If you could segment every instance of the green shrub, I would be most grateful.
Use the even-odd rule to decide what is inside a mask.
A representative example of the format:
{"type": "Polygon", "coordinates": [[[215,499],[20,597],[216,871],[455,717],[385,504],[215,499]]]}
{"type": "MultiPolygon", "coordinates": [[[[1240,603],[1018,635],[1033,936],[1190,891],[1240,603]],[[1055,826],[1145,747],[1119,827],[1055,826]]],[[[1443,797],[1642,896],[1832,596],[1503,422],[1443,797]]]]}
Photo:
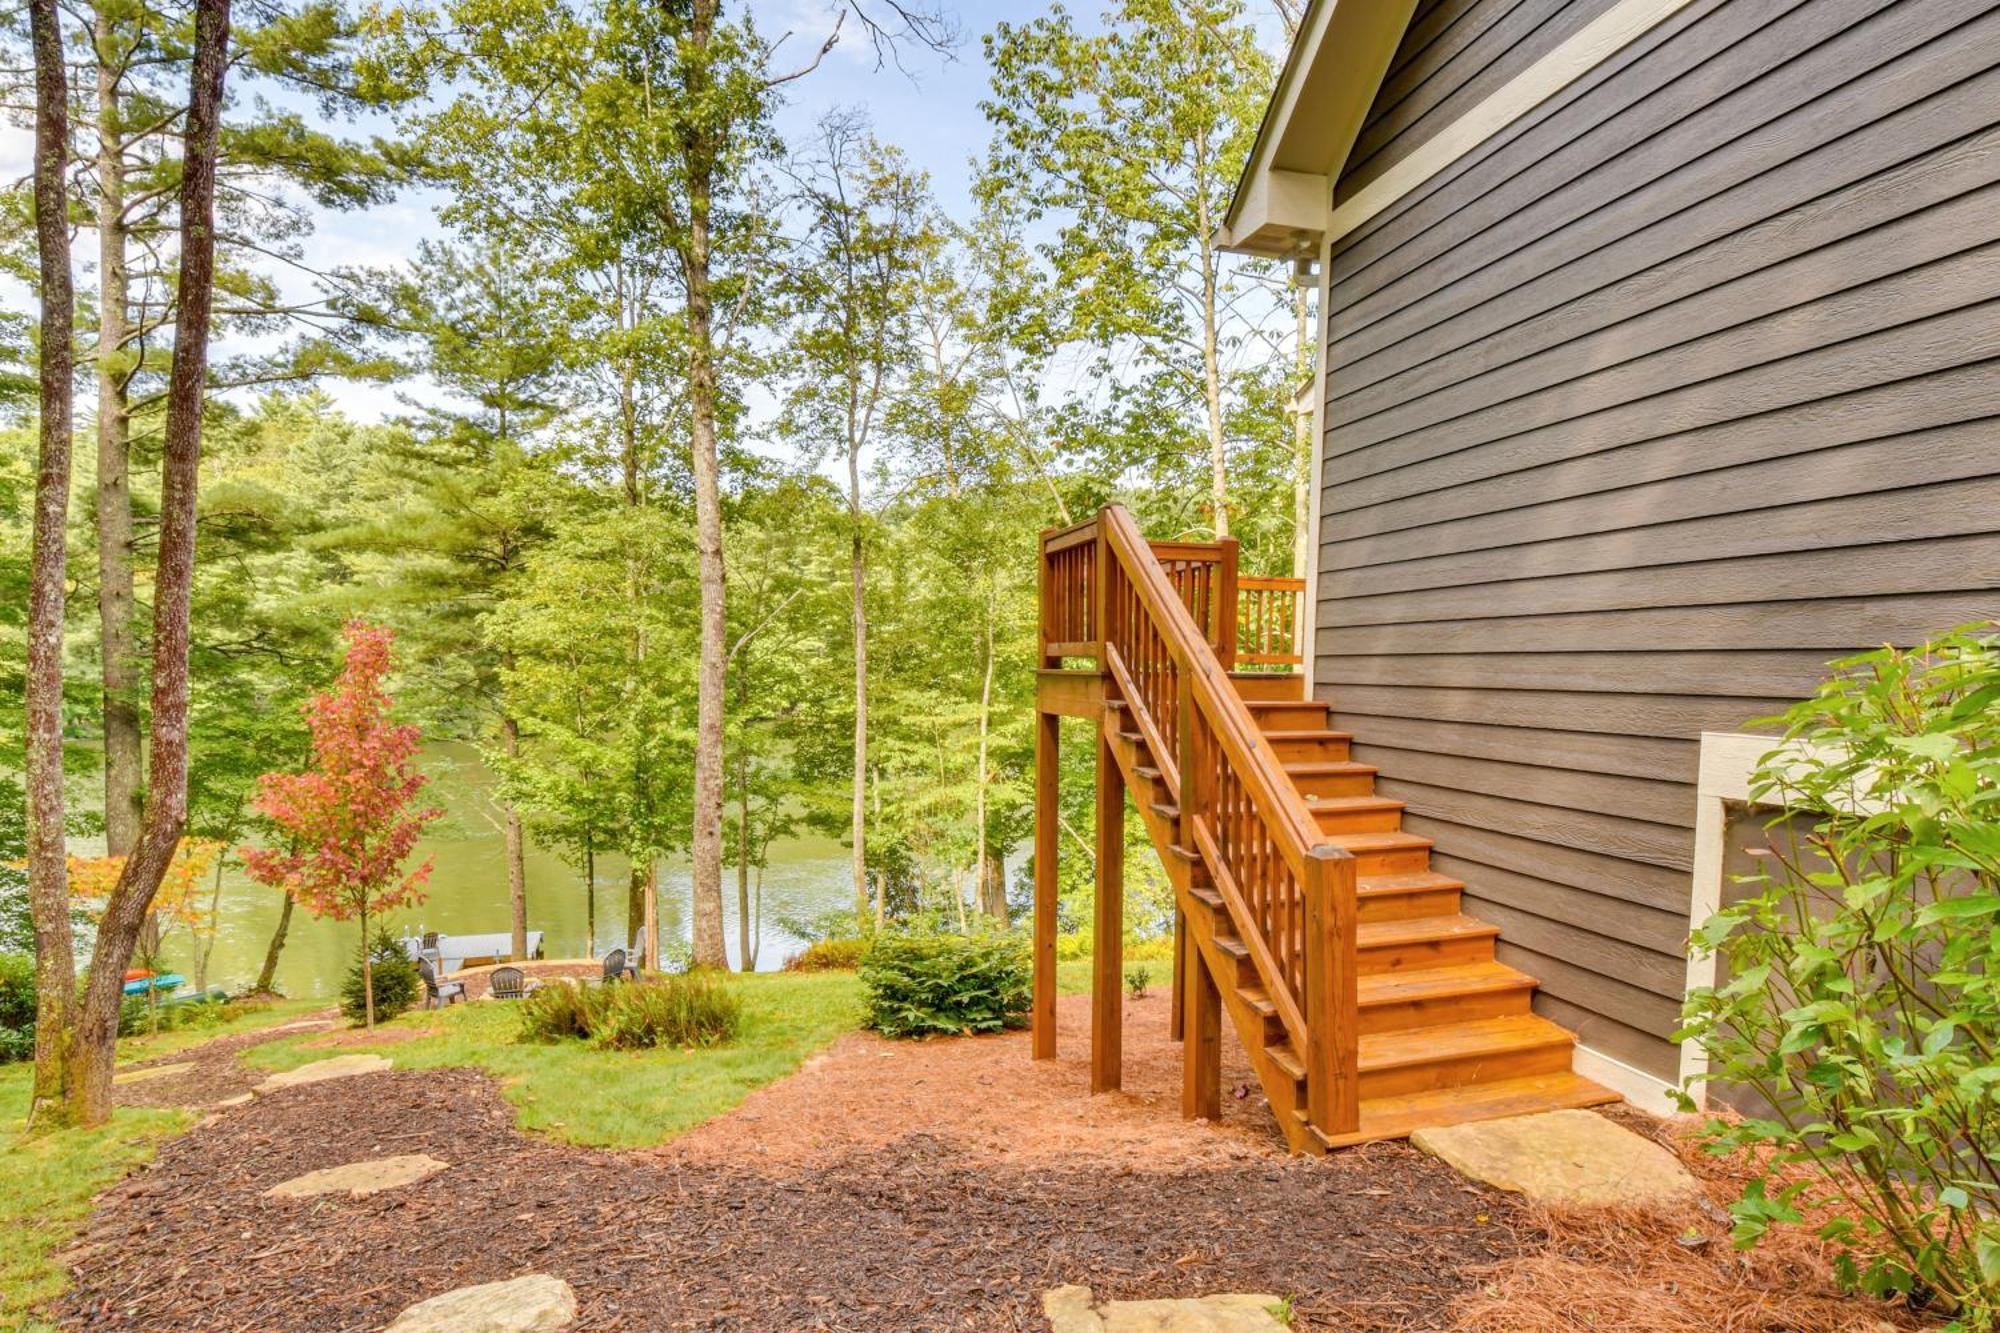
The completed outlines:
{"type": "Polygon", "coordinates": [[[1150,973],[1148,968],[1143,965],[1126,967],[1124,978],[1128,993],[1134,999],[1143,999],[1150,983],[1150,973]]]}
{"type": "MultiPolygon", "coordinates": [[[[375,1017],[378,1021],[398,1015],[411,1007],[422,990],[421,976],[416,965],[386,928],[377,930],[371,949],[375,1017]]],[[[361,960],[358,954],[342,982],[340,1012],[353,1023],[362,1023],[366,1017],[366,990],[361,960]]]]}
{"type": "Polygon", "coordinates": [[[732,1040],[741,1026],[741,999],[727,983],[706,972],[670,975],[635,983],[592,985],[559,979],[528,993],[519,1006],[523,1037],[548,1042],[577,1038],[608,1049],[643,1049],[657,1047],[710,1047],[732,1040]]]}
{"type": "Polygon", "coordinates": [[[1744,881],[1749,895],[1718,912],[1692,937],[1695,950],[1720,956],[1727,982],[1690,995],[1684,1032],[1707,1049],[1712,1082],[1752,1089],[1769,1109],[1707,1126],[1712,1151],[1757,1153],[1774,1168],[1733,1207],[1738,1245],[1751,1246],[1775,1224],[1796,1224],[1815,1211],[1846,1285],[1879,1295],[1899,1293],[1950,1311],[1964,1328],[1990,1328],[2000,1307],[2000,1176],[2000,990],[2000,640],[1961,630],[1917,651],[1884,650],[1836,664],[1839,674],[1784,716],[1786,740],[1760,764],[1752,794],[1772,808],[1795,812],[1777,824],[1765,871],[1744,881]]]}
{"type": "Polygon", "coordinates": [[[805,972],[842,970],[852,970],[859,967],[869,945],[869,941],[856,937],[822,939],[809,944],[804,950],[786,959],[783,965],[785,971],[805,972]]]}
{"type": "Polygon", "coordinates": [[[897,931],[878,935],[861,963],[860,978],[867,993],[868,1025],[890,1037],[994,1032],[1026,1024],[1030,1001],[1030,958],[1025,941],[1018,934],[967,934],[897,931]]]}
{"type": "Polygon", "coordinates": [[[0,953],[0,1064],[32,1058],[37,1004],[34,962],[31,956],[14,953],[0,953]]]}

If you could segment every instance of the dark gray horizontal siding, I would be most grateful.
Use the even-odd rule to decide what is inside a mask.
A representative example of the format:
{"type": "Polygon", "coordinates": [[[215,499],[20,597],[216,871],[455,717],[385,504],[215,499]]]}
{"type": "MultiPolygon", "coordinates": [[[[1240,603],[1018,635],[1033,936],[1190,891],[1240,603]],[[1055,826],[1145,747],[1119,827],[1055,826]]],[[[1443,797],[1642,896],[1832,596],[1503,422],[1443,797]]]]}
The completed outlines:
{"type": "MultiPolygon", "coordinates": [[[[1467,881],[1466,908],[1502,926],[1502,956],[1544,982],[1537,1008],[1636,1066],[1671,1077],[1688,899],[1698,732],[1741,729],[1814,689],[1831,658],[2000,614],[2000,9],[1990,0],[1713,0],[1695,5],[1338,243],[1332,263],[1315,678],[1386,795],[1406,802],[1405,828],[1435,840],[1437,869],[1467,881]]],[[[1421,7],[1338,193],[1348,195],[1606,7],[1541,0],[1439,0],[1421,7]]]]}
{"type": "Polygon", "coordinates": [[[1387,74],[1353,148],[1340,185],[1347,194],[1367,183],[1444,125],[1450,124],[1610,7],[1614,0],[1480,0],[1457,8],[1452,21],[1432,40],[1424,40],[1431,23],[1413,24],[1387,74]]]}

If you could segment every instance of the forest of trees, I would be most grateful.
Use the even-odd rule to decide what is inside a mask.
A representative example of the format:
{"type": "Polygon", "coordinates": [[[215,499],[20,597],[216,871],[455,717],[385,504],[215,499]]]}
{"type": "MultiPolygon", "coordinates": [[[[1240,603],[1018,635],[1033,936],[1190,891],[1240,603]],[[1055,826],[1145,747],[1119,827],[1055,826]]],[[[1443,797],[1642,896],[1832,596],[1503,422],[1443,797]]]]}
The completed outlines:
{"type": "MultiPolygon", "coordinates": [[[[34,860],[31,604],[38,469],[71,440],[59,657],[65,832],[132,856],[171,827],[150,772],[174,503],[194,502],[187,616],[185,835],[235,847],[269,837],[251,810],[258,775],[306,760],[305,700],[335,675],[342,623],[359,614],[396,632],[397,706],[432,738],[469,739],[499,776],[514,932],[533,927],[520,855],[533,842],[574,863],[581,895],[600,855],[632,866],[627,894],[598,920],[651,926],[661,863],[691,861],[693,959],[726,964],[724,897],[734,898],[750,965],[749,898],[772,843],[809,828],[849,843],[856,917],[1005,915],[1028,825],[1037,532],[1122,501],[1156,537],[1235,535],[1248,571],[1292,573],[1302,551],[1305,428],[1294,410],[1309,312],[1291,269],[1219,254],[1212,239],[1256,127],[1287,15],[1225,0],[1112,0],[1104,13],[1032,12],[983,34],[960,32],[949,11],[889,0],[828,0],[818,34],[767,32],[752,7],[709,0],[440,0],[367,9],[321,0],[41,0],[9,19],[6,102],[22,131],[51,126],[49,36],[61,41],[67,163],[8,193],[0,470],[0,858],[17,904],[34,860]],[[880,79],[980,42],[991,74],[969,198],[947,199],[860,110],[830,110],[806,133],[780,134],[835,41],[869,47],[880,79]],[[440,233],[393,269],[341,269],[316,260],[314,218],[378,208],[414,189],[439,198],[440,233]],[[227,33],[209,228],[188,226],[195,151],[203,22],[227,33]],[[66,235],[73,258],[73,367],[51,363],[52,247],[66,235]],[[396,384],[405,410],[365,423],[338,408],[340,380],[396,384]],[[213,244],[212,331],[190,320],[190,235],[213,244]],[[198,450],[174,447],[195,382],[198,450]]],[[[1071,782],[1068,843],[1087,840],[1088,783],[1071,782]]]]}

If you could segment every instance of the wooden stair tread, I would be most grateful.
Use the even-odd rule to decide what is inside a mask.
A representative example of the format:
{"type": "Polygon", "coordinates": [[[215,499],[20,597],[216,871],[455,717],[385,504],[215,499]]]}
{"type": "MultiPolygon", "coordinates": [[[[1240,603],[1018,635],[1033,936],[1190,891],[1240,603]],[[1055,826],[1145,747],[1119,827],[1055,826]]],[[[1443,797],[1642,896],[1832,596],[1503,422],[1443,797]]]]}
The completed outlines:
{"type": "Polygon", "coordinates": [[[1283,763],[1281,767],[1286,774],[1295,778],[1306,777],[1349,776],[1371,776],[1378,773],[1377,766],[1349,761],[1296,761],[1283,763]]]}
{"type": "Polygon", "coordinates": [[[1360,1036],[1357,1062],[1362,1072],[1418,1066],[1478,1056],[1495,1055],[1559,1045],[1574,1045],[1574,1034],[1547,1019],[1531,1014],[1465,1021],[1360,1036]]]}
{"type": "Polygon", "coordinates": [[[1326,839],[1352,853],[1427,850],[1434,845],[1431,839],[1399,831],[1376,831],[1371,832],[1327,834],[1326,839]]]}
{"type": "Polygon", "coordinates": [[[1503,963],[1488,961],[1443,967],[1360,974],[1357,978],[1357,1000],[1360,1007],[1402,1004],[1432,999],[1509,990],[1531,990],[1537,985],[1533,978],[1503,963]]]}
{"type": "Polygon", "coordinates": [[[1398,799],[1375,796],[1362,796],[1302,797],[1307,807],[1313,813],[1351,812],[1391,810],[1401,811],[1408,803],[1398,799]]]}
{"type": "Polygon", "coordinates": [[[1416,893],[1464,890],[1464,881],[1432,872],[1417,872],[1408,874],[1360,877],[1357,882],[1357,893],[1359,897],[1388,896],[1416,893]]]}
{"type": "Polygon", "coordinates": [[[1391,947],[1466,937],[1496,937],[1500,934],[1498,926],[1462,914],[1360,922],[1356,926],[1357,947],[1362,949],[1391,947]]]}
{"type": "Polygon", "coordinates": [[[1544,1111],[1602,1105],[1620,1100],[1619,1095],[1573,1072],[1557,1072],[1364,1100],[1359,1106],[1360,1128],[1351,1134],[1318,1136],[1329,1147],[1345,1147],[1378,1140],[1403,1138],[1418,1129],[1501,1118],[1544,1111]]]}
{"type": "Polygon", "coordinates": [[[1149,765],[1134,765],[1133,772],[1135,776],[1150,781],[1162,781],[1165,774],[1159,769],[1149,765]]]}
{"type": "MultiPolygon", "coordinates": [[[[1345,731],[1318,728],[1304,729],[1268,730],[1260,732],[1261,738],[1270,743],[1297,741],[1330,740],[1352,741],[1352,734],[1345,731]]],[[[1291,704],[1292,708],[1298,704],[1291,704]]]]}
{"type": "Polygon", "coordinates": [[[1261,1018],[1276,1018],[1278,1013],[1275,1002],[1271,999],[1267,990],[1261,985],[1249,984],[1236,987],[1236,995],[1241,1001],[1261,1018]]]}

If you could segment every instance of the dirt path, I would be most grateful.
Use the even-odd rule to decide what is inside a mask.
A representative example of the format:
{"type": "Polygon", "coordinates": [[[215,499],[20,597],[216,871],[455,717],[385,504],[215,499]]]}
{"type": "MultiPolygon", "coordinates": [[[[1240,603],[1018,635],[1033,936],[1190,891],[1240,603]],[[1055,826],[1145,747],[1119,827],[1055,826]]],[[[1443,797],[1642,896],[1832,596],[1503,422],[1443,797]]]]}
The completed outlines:
{"type": "Polygon", "coordinates": [[[115,1099],[122,1105],[207,1107],[248,1091],[266,1075],[243,1065],[237,1057],[251,1047],[318,1029],[332,1034],[338,1022],[337,1010],[330,1008],[322,1012],[308,1013],[281,1024],[217,1038],[191,1047],[118,1067],[115,1099]]]}
{"type": "MultiPolygon", "coordinates": [[[[395,1072],[296,1088],[265,1097],[164,1148],[154,1166],[103,1198],[79,1250],[74,1289],[55,1313],[67,1327],[134,1329],[378,1329],[406,1305],[454,1287],[541,1270],[574,1285],[584,1329],[911,1330],[1039,1328],[1038,1293],[1063,1282],[1084,1282],[1108,1298],[1262,1289],[1295,1297],[1305,1327],[1434,1326],[1472,1268],[1518,1250],[1515,1206],[1398,1144],[1311,1161],[1286,1157],[1260,1096],[1230,1097],[1221,1126],[1190,1125],[1178,1119],[1178,1049],[1166,1040],[1163,995],[1129,1007],[1126,1094],[1087,1097],[1087,999],[1063,999],[1060,1061],[1031,1063],[1024,1035],[919,1044],[849,1036],[794,1075],[661,1150],[613,1154],[522,1136],[490,1080],[475,1071],[395,1072]],[[263,1199],[263,1190],[293,1175],[370,1156],[428,1152],[454,1167],[419,1190],[313,1204],[263,1199]]],[[[1230,1083],[1250,1082],[1235,1052],[1230,1083]]]]}

